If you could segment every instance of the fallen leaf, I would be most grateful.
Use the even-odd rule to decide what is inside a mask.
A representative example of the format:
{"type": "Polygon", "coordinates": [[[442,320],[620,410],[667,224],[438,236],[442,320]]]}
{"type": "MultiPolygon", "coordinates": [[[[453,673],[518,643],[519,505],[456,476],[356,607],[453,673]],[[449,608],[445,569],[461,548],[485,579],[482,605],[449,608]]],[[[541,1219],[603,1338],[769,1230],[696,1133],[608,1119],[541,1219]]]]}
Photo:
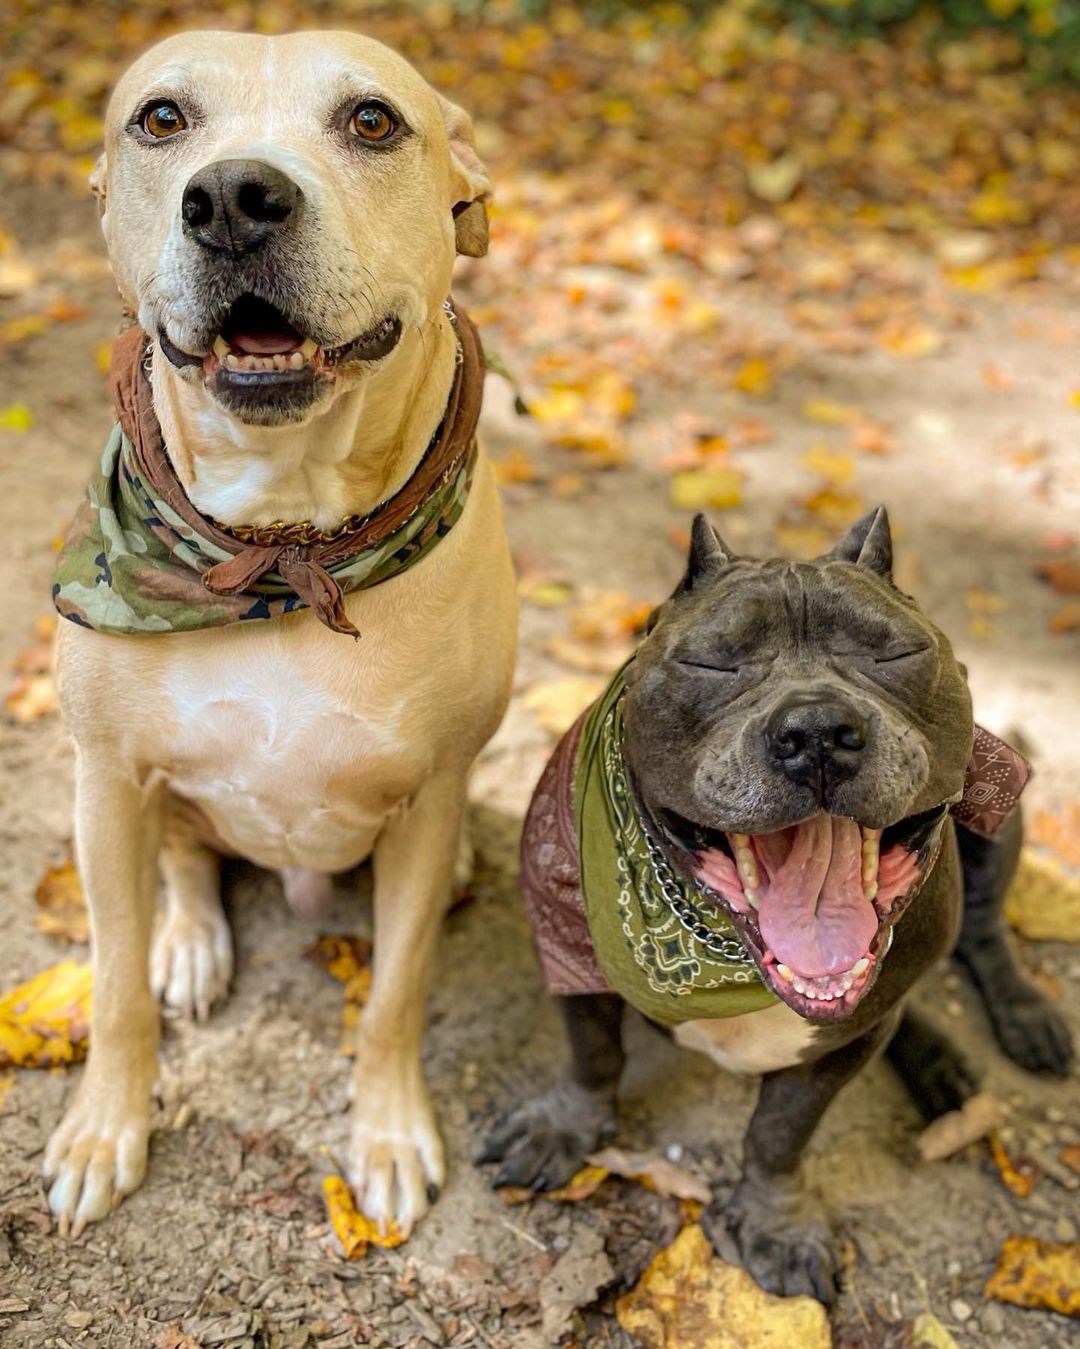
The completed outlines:
{"type": "Polygon", "coordinates": [[[1061,1151],[1059,1159],[1065,1165],[1080,1175],[1080,1144],[1072,1144],[1067,1146],[1061,1151]]]}
{"type": "Polygon", "coordinates": [[[564,665],[579,672],[590,674],[612,674],[631,653],[633,643],[627,639],[620,643],[610,643],[600,646],[556,635],[545,642],[542,649],[564,665]]]}
{"type": "Polygon", "coordinates": [[[634,1289],[616,1302],[618,1324],[646,1349],[774,1349],[830,1349],[832,1341],[825,1307],[810,1297],[779,1298],[763,1292],[746,1271],[716,1258],[700,1225],[689,1225],[651,1261],[634,1289]]]}
{"type": "Polygon", "coordinates": [[[522,574],[518,582],[518,594],[526,601],[538,607],[545,608],[559,607],[569,602],[573,597],[573,588],[565,582],[547,577],[530,577],[522,574]]]}
{"type": "Polygon", "coordinates": [[[1064,804],[1059,812],[1045,811],[1036,812],[1032,817],[1028,826],[1028,833],[1033,841],[1050,850],[1067,865],[1080,869],[1080,802],[1072,801],[1064,804]]]}
{"type": "Polygon", "coordinates": [[[671,503],[679,509],[690,511],[706,509],[726,509],[739,506],[742,501],[743,472],[731,467],[703,467],[678,471],[671,477],[670,492],[671,503]]]}
{"type": "Polygon", "coordinates": [[[88,1045],[92,987],[91,964],[66,961],[47,969],[0,998],[0,1068],[15,1067],[39,1068],[79,1062],[85,1058],[88,1045]]]}
{"type": "Polygon", "coordinates": [[[807,560],[818,557],[828,551],[833,542],[833,536],[821,525],[814,523],[799,523],[780,520],[776,527],[777,540],[784,555],[801,560],[807,560]]]}
{"type": "Polygon", "coordinates": [[[370,964],[372,944],[366,939],[349,935],[323,934],[314,945],[304,952],[305,957],[325,970],[344,985],[343,992],[341,1053],[350,1057],[355,1054],[355,1030],[360,1014],[370,995],[373,974],[370,964]]]}
{"type": "Polygon", "coordinates": [[[1080,1243],[1059,1243],[1040,1240],[1031,1236],[1013,1235],[1006,1239],[1001,1249],[996,1268],[984,1288],[985,1297],[1023,1307],[1046,1309],[1070,1316],[1080,1316],[1080,1243]]]}
{"type": "Polygon", "coordinates": [[[491,460],[496,480],[502,486],[513,484],[536,482],[538,475],[535,463],[523,449],[513,449],[501,458],[491,460]]]}
{"type": "Polygon", "coordinates": [[[611,1174],[607,1168],[590,1164],[580,1169],[565,1185],[552,1190],[538,1191],[523,1187],[503,1186],[497,1192],[501,1201],[510,1206],[516,1206],[539,1198],[565,1203],[575,1203],[591,1197],[611,1174]]]}
{"type": "Polygon", "coordinates": [[[594,1301],[601,1289],[615,1279],[615,1271],[605,1251],[603,1237],[594,1228],[580,1228],[572,1234],[569,1244],[541,1280],[538,1289],[538,1299],[541,1312],[541,1331],[544,1344],[555,1345],[560,1343],[576,1311],[594,1301]]]}
{"type": "Polygon", "coordinates": [[[756,161],[747,166],[747,178],[750,189],[755,196],[769,203],[778,204],[788,200],[799,185],[803,171],[801,161],[795,155],[784,155],[770,161],[756,161]]]}
{"type": "Polygon", "coordinates": [[[911,1329],[911,1341],[912,1349],[958,1349],[956,1341],[933,1313],[925,1312],[919,1315],[913,1323],[911,1329]]]}
{"type": "Polygon", "coordinates": [[[604,679],[581,676],[564,676],[554,680],[537,683],[525,692],[521,700],[523,706],[532,713],[540,727],[556,736],[561,736],[576,721],[578,717],[604,690],[606,683],[604,679]]]}
{"type": "Polygon", "coordinates": [[[828,487],[813,494],[803,502],[805,509],[817,516],[833,530],[845,529],[864,513],[865,504],[861,496],[856,493],[828,487]]]}
{"type": "Polygon", "coordinates": [[[992,1159],[1003,1182],[1014,1196],[1021,1199],[1028,1198],[1040,1178],[1039,1170],[1026,1158],[1013,1159],[996,1131],[988,1135],[992,1159]]]}
{"type": "Polygon", "coordinates": [[[812,472],[817,473],[831,483],[839,485],[849,483],[856,475],[856,465],[854,459],[848,454],[834,450],[826,444],[819,444],[811,447],[803,456],[803,465],[812,472]]]}
{"type": "Polygon", "coordinates": [[[185,1333],[175,1323],[163,1327],[155,1338],[154,1342],[154,1349],[199,1349],[198,1342],[189,1335],[185,1333]]]}
{"type": "Polygon", "coordinates": [[[827,425],[844,425],[856,421],[861,415],[859,409],[853,406],[824,399],[809,399],[802,404],[802,416],[810,421],[827,425]]]}
{"type": "Polygon", "coordinates": [[[399,1246],[406,1240],[392,1220],[384,1233],[378,1225],[356,1209],[351,1188],[343,1178],[332,1175],[324,1178],[322,1188],[330,1221],[347,1260],[357,1260],[365,1255],[370,1244],[389,1249],[399,1246]]]}
{"type": "Polygon", "coordinates": [[[1042,579],[1048,582],[1054,591],[1064,594],[1080,594],[1080,562],[1071,559],[1043,562],[1036,567],[1036,574],[1042,579]]]}
{"type": "Polygon", "coordinates": [[[754,396],[765,397],[771,392],[773,385],[773,369],[771,363],[763,357],[755,357],[746,361],[736,373],[733,382],[735,388],[741,392],[754,396]]]}
{"type": "Polygon", "coordinates": [[[1023,848],[1017,871],[1006,897],[1005,916],[1010,925],[1030,940],[1080,942],[1080,881],[1069,875],[1052,859],[1041,856],[1029,848],[1023,848]]]}
{"type": "Polygon", "coordinates": [[[80,878],[74,862],[70,859],[60,864],[49,867],[39,881],[35,896],[38,911],[36,915],[35,926],[39,932],[73,943],[83,943],[89,941],[89,918],[80,878]]]}
{"type": "Polygon", "coordinates": [[[59,706],[56,688],[51,673],[18,674],[5,698],[5,704],[9,717],[15,724],[26,726],[55,713],[59,706]]]}
{"type": "Polygon", "coordinates": [[[1052,615],[1047,624],[1048,629],[1051,633],[1060,634],[1080,630],[1080,602],[1069,602],[1064,605],[1052,615]]]}
{"type": "Polygon", "coordinates": [[[1005,1111],[1001,1103],[989,1093],[981,1092],[968,1098],[960,1109],[941,1115],[928,1124],[917,1139],[917,1147],[923,1162],[933,1162],[944,1160],[985,1137],[1004,1123],[1005,1111]]]}
{"type": "Polygon", "coordinates": [[[25,403],[13,403],[0,410],[0,430],[19,432],[25,432],[33,427],[34,421],[32,412],[25,403]]]}
{"type": "Polygon", "coordinates": [[[687,1170],[658,1155],[646,1152],[631,1152],[613,1146],[589,1156],[587,1160],[593,1166],[602,1168],[611,1174],[635,1181],[662,1195],[691,1200],[706,1204],[711,1200],[711,1192],[707,1184],[687,1170]]]}

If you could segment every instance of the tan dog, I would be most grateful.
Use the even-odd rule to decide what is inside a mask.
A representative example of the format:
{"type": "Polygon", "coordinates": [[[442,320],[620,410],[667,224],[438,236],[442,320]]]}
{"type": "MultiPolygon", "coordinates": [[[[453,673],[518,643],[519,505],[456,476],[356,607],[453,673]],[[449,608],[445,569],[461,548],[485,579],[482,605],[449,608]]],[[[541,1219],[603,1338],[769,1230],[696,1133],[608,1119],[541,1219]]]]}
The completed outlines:
{"type": "MultiPolygon", "coordinates": [[[[159,1025],[149,974],[159,860],[165,883],[165,919],[153,941],[153,991],[199,1017],[227,990],[233,951],[219,896],[217,851],[224,849],[281,872],[297,907],[316,904],[332,873],[374,859],[376,948],[373,989],[358,1032],[349,1167],[358,1201],[370,1216],[409,1231],[444,1177],[443,1151],[420,1065],[424,1007],[432,955],[461,843],[468,768],[501,719],[509,693],[515,641],[515,591],[493,475],[481,456],[463,515],[437,547],[405,573],[345,599],[360,642],[324,627],[309,610],[267,622],[147,636],[114,636],[62,622],[58,682],[75,743],[77,852],[93,918],[95,987],[91,1053],[76,1095],[45,1156],[50,1205],[65,1233],[102,1217],[144,1178],[159,1025]]],[[[441,420],[454,375],[457,341],[445,309],[455,251],[485,251],[487,179],[472,147],[470,121],[382,44],[344,32],[267,37],[203,33],[175,36],[143,56],[123,77],[108,107],[105,154],[94,175],[111,259],[122,294],[153,341],[152,399],[175,470],[195,507],[228,526],[310,521],[321,529],[376,506],[408,480],[441,420]],[[209,367],[304,369],[295,382],[207,376],[209,367]],[[276,360],[284,314],[304,345],[276,360]]]]}

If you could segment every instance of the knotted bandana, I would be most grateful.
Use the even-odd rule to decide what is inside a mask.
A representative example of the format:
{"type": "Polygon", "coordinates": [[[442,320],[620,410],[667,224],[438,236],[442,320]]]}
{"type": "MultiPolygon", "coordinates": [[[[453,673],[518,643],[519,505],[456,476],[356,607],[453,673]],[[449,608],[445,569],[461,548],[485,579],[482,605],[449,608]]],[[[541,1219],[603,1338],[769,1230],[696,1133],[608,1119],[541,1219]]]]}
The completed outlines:
{"type": "Polygon", "coordinates": [[[344,610],[343,595],[397,576],[428,553],[462,516],[477,454],[475,432],[482,399],[484,359],[476,329],[463,311],[450,307],[460,352],[444,418],[417,468],[401,489],[364,517],[350,519],[332,533],[297,542],[295,525],[232,532],[200,513],[187,496],[173,469],[154,410],[145,360],[149,339],[139,327],[127,330],[115,343],[111,380],[117,418],[86,496],[68,530],[57,563],[53,592],[54,604],[63,618],[104,632],[138,634],[186,631],[254,619],[268,619],[309,606],[332,631],[359,637],[344,610]]]}

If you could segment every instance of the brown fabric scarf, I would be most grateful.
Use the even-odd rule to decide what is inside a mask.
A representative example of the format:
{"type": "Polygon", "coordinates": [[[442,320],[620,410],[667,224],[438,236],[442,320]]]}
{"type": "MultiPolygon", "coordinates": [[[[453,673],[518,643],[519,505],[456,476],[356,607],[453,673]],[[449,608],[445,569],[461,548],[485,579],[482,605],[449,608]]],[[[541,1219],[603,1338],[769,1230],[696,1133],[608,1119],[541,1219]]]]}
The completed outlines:
{"type": "Polygon", "coordinates": [[[276,572],[321,621],[336,632],[355,637],[360,636],[345,612],[342,590],[328,569],[380,544],[412,517],[432,493],[461,468],[472,449],[483,396],[484,354],[477,331],[466,313],[450,302],[460,354],[444,417],[429,447],[409,480],[393,495],[367,515],[351,521],[331,538],[307,543],[277,542],[247,543],[199,512],[189,499],[171,464],[153,406],[152,389],[144,364],[149,338],[138,325],[127,330],[114,343],[109,386],[120,426],[132,444],[139,469],[155,496],[163,501],[199,535],[233,556],[209,568],[202,577],[203,586],[214,595],[232,596],[248,590],[269,572],[276,572]]]}

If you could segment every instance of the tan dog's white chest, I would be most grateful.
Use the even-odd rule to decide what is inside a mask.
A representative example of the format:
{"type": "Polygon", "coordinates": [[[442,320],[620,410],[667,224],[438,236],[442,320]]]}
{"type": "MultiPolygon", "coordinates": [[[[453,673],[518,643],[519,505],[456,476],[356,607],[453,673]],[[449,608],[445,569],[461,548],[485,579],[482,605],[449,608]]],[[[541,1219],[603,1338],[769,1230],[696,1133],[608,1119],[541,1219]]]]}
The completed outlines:
{"type": "Polygon", "coordinates": [[[250,660],[179,661],[165,676],[165,691],[174,708],[177,731],[170,757],[169,782],[176,792],[205,812],[219,838],[239,853],[266,867],[306,866],[322,870],[342,870],[363,859],[388,815],[403,802],[404,784],[400,764],[405,748],[402,732],[403,702],[381,694],[375,716],[360,711],[362,685],[345,700],[298,666],[289,653],[272,639],[250,647],[250,660]]]}
{"type": "Polygon", "coordinates": [[[790,1067],[802,1061],[814,1038],[815,1027],[782,1002],[758,1011],[730,1018],[690,1020],[679,1024],[673,1032],[676,1043],[705,1054],[725,1070],[737,1074],[757,1075],[790,1067]]]}

